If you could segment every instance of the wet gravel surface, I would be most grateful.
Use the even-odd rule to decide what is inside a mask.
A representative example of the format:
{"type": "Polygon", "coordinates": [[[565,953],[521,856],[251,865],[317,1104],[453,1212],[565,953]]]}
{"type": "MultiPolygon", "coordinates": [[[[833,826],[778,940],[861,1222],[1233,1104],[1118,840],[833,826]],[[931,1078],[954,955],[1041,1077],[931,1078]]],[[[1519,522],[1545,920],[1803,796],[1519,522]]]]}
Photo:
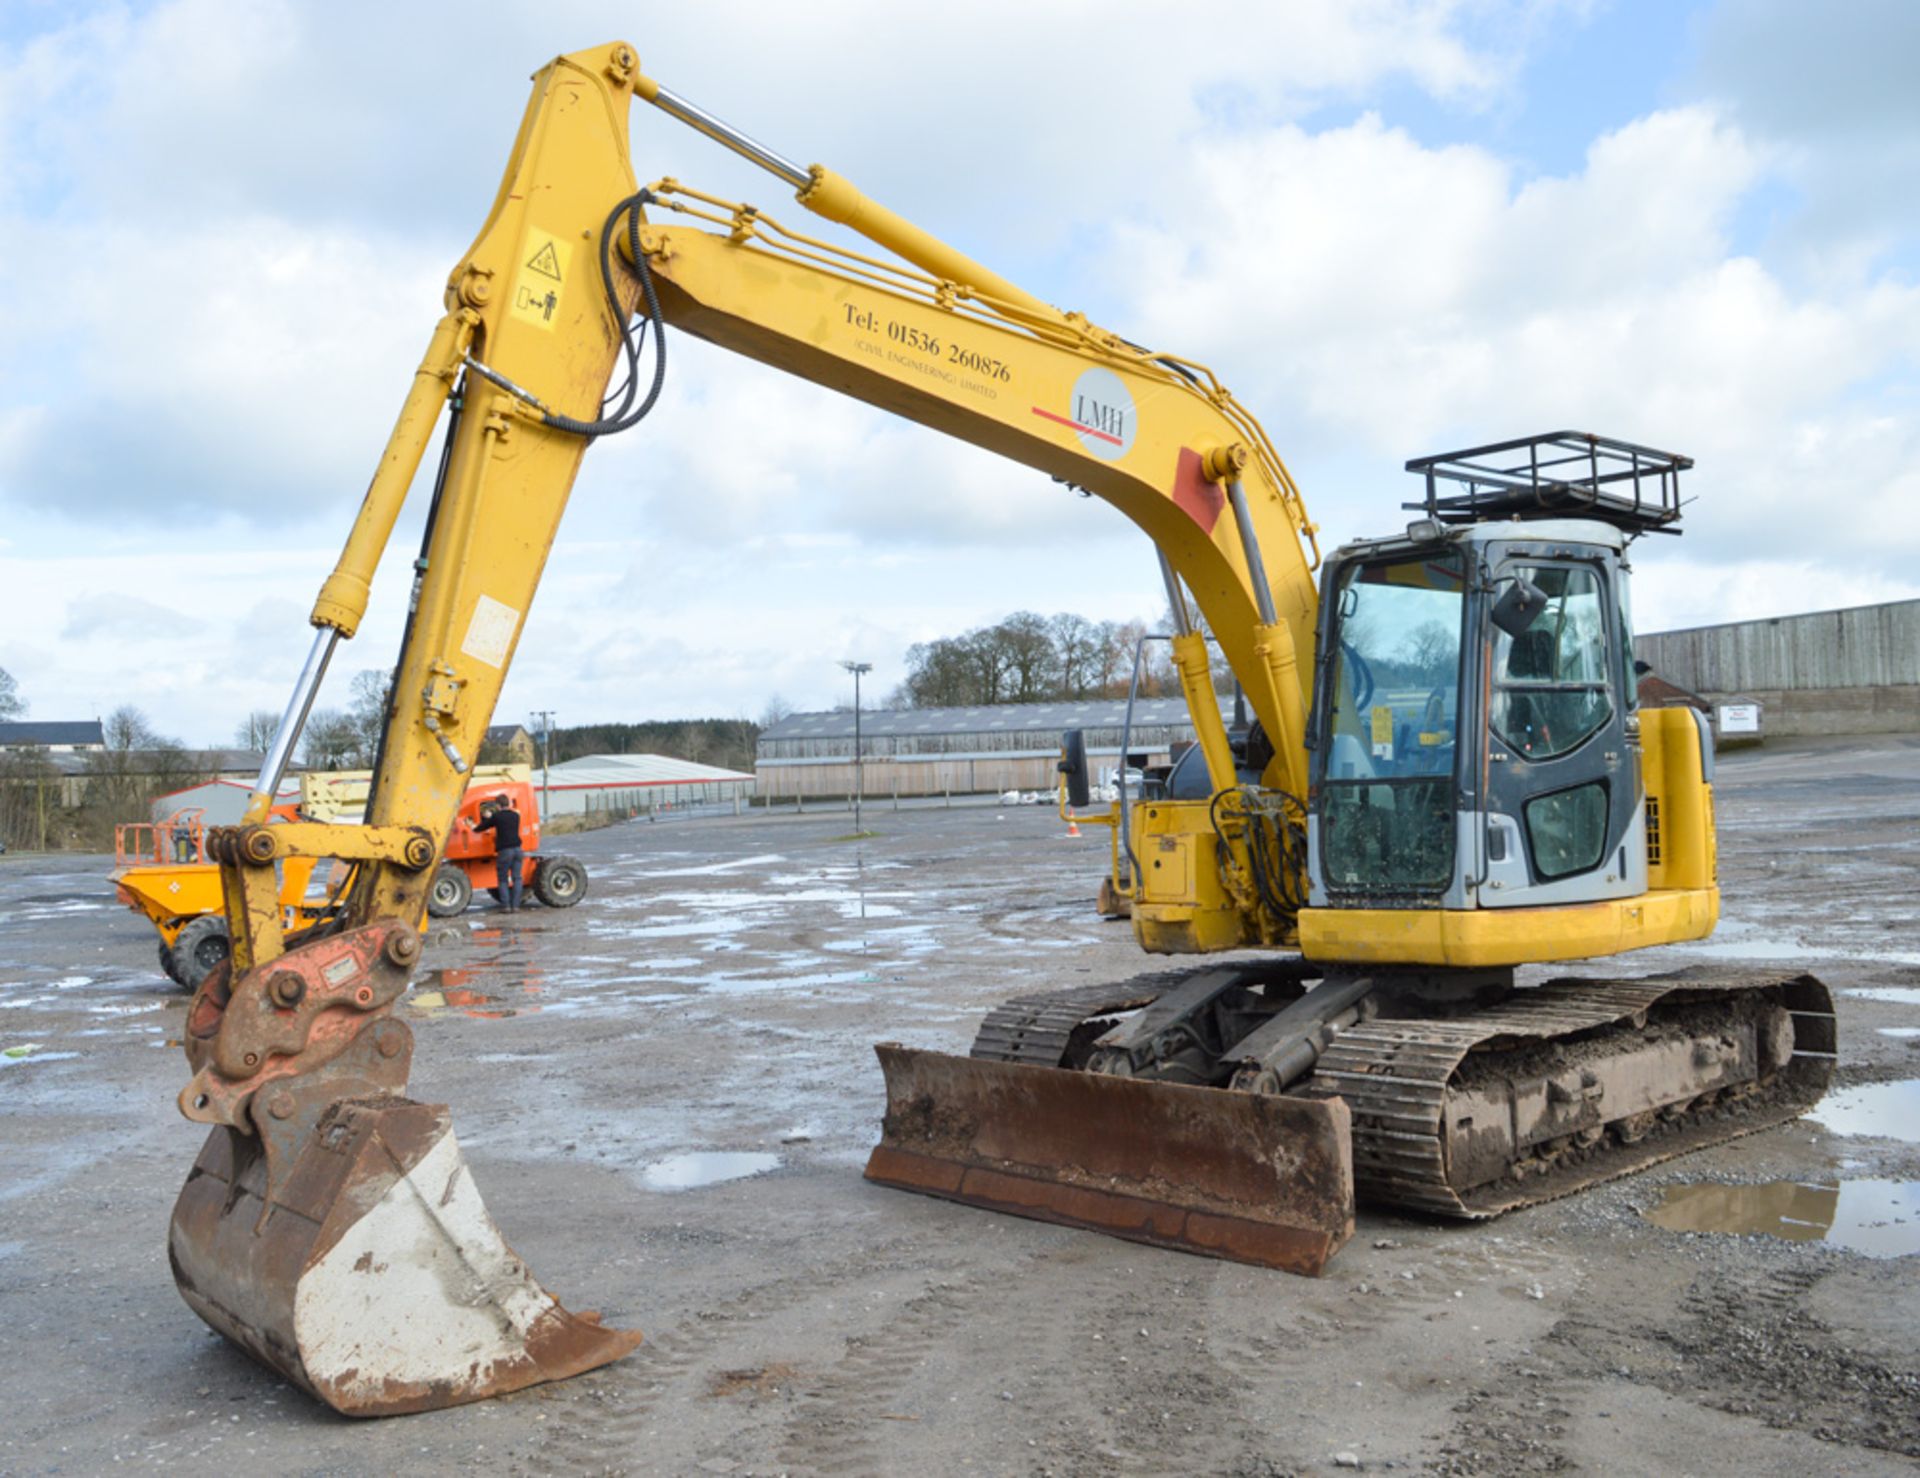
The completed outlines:
{"type": "Polygon", "coordinates": [[[1455,1226],[1369,1212],[1325,1278],[1311,1281],[1139,1247],[868,1186],[858,1175],[883,1105],[874,1039],[962,1051],[986,1008],[1007,994],[1140,971],[1129,931],[1092,913],[1105,833],[1071,842],[1042,808],[869,811],[872,840],[849,842],[845,814],[632,824],[566,841],[592,870],[591,895],[573,911],[482,912],[436,927],[405,1015],[418,1035],[413,1094],[450,1104],[480,1187],[506,1234],[558,1296],[648,1333],[636,1356],[574,1381],[430,1416],[358,1424],[329,1414],[208,1332],[175,1295],[165,1259],[165,1220],[202,1136],[176,1114],[184,999],[158,974],[149,926],[113,901],[106,858],[0,859],[0,1473],[94,1472],[114,1466],[269,1464],[275,1472],[1070,1473],[1566,1472],[1910,1473],[1920,1455],[1920,1258],[1867,1255],[1817,1240],[1666,1230],[1644,1219],[1670,1185],[1920,1181],[1908,1095],[1920,1067],[1920,741],[1872,739],[1725,756],[1719,786],[1725,925],[1708,946],[1651,952],[1631,969],[1746,960],[1813,970],[1838,992],[1843,1088],[1886,1087],[1888,1112],[1805,1119],[1489,1225],[1455,1226]]]}

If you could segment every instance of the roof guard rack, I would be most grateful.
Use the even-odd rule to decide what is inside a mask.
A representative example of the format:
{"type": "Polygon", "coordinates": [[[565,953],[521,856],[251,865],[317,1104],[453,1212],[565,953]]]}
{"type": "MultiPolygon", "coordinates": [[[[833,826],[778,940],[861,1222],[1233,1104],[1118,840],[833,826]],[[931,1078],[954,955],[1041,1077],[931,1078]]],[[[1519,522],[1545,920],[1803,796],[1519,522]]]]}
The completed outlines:
{"type": "Polygon", "coordinates": [[[1425,475],[1426,501],[1402,505],[1445,524],[1574,517],[1600,520],[1632,533],[1677,533],[1681,509],[1679,473],[1694,466],[1691,458],[1585,432],[1559,431],[1407,461],[1407,471],[1425,475]],[[1443,484],[1457,485],[1465,491],[1443,490],[1443,484]]]}

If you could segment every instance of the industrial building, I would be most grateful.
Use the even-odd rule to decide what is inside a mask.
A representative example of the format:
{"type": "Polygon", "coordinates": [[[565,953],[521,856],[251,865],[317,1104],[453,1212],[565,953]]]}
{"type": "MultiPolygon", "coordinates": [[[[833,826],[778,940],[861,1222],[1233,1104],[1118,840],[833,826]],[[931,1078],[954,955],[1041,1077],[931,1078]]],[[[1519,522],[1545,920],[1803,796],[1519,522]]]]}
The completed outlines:
{"type": "Polygon", "coordinates": [[[1639,636],[1635,653],[1666,681],[1706,700],[1718,713],[1729,705],[1758,705],[1765,733],[1771,736],[1920,732],[1920,599],[1724,624],[1639,636]]]}
{"type": "MultiPolygon", "coordinates": [[[[860,714],[863,794],[870,797],[914,797],[1052,789],[1062,732],[1083,729],[1093,771],[1119,766],[1127,705],[1123,699],[1032,704],[869,711],[860,714]]],[[[756,749],[757,792],[762,802],[850,796],[854,789],[855,713],[845,710],[791,715],[761,730],[756,749]]],[[[1134,706],[1130,753],[1147,755],[1147,763],[1167,763],[1172,746],[1195,736],[1183,698],[1139,699],[1134,706]]]]}
{"type": "Polygon", "coordinates": [[[742,805],[755,794],[755,776],[657,754],[590,755],[534,771],[534,782],[541,792],[547,816],[589,814],[638,815],[699,806],[742,805]]]}
{"type": "MultiPolygon", "coordinates": [[[[155,797],[150,804],[150,818],[156,825],[183,814],[189,820],[207,826],[238,824],[244,814],[256,780],[227,777],[214,778],[201,783],[155,797]]],[[[276,800],[280,802],[297,802],[301,795],[298,778],[288,778],[282,781],[276,800]]]]}
{"type": "Polygon", "coordinates": [[[98,719],[82,721],[52,721],[44,722],[18,721],[0,722],[0,751],[39,750],[48,753],[87,753],[104,751],[106,746],[102,723],[98,719]]]}

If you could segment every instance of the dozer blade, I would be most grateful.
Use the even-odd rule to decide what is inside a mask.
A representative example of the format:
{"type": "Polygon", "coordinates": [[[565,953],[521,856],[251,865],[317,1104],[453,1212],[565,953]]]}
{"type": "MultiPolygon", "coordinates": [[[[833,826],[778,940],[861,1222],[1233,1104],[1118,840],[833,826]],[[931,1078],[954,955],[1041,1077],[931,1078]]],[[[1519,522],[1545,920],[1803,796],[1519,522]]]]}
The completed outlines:
{"type": "Polygon", "coordinates": [[[577,1374],[620,1357],[641,1342],[640,1333],[602,1328],[594,1315],[572,1315],[539,1285],[498,1232],[475,1186],[444,1107],[387,1097],[337,1102],[318,1119],[271,1195],[262,1140],[224,1126],[213,1129],[175,1206],[168,1239],[174,1275],[184,1299],[205,1321],[264,1363],[347,1416],[399,1415],[458,1404],[577,1374]]]}
{"type": "Polygon", "coordinates": [[[868,1180],[994,1210],[1096,1230],[1132,1240],[1316,1276],[1354,1231],[1354,1194],[1349,1115],[1345,1102],[1259,1095],[962,1057],[878,1044],[889,1099],[881,1139],[865,1169],[868,1180]]]}

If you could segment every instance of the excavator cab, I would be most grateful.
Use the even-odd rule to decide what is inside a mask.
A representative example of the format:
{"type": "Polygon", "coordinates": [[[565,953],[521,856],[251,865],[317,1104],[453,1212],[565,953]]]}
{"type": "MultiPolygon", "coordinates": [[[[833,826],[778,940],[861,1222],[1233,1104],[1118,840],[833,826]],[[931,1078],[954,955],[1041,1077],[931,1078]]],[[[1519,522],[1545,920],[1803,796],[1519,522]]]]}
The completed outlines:
{"type": "Polygon", "coordinates": [[[1645,891],[1645,821],[1636,748],[1621,536],[1605,524],[1557,520],[1524,539],[1485,537],[1485,528],[1462,529],[1436,541],[1394,540],[1342,550],[1329,565],[1323,662],[1311,736],[1316,803],[1310,816],[1310,902],[1315,906],[1510,907],[1633,896],[1645,891]]]}
{"type": "Polygon", "coordinates": [[[1709,863],[1679,870],[1656,919],[1639,906],[1649,891],[1649,747],[1660,759],[1653,803],[1687,815],[1691,837],[1711,848],[1711,737],[1684,714],[1637,714],[1626,551],[1630,538],[1671,528],[1679,513],[1677,477],[1689,460],[1627,443],[1562,432],[1414,461],[1408,467],[1429,473],[1429,499],[1403,535],[1352,543],[1330,556],[1323,574],[1314,701],[1306,735],[1311,779],[1303,949],[1345,961],[1365,934],[1375,963],[1474,968],[1596,953],[1589,929],[1567,929],[1568,919],[1651,934],[1635,945],[1705,937],[1718,914],[1709,863]],[[1380,929],[1386,913],[1414,919],[1409,929],[1380,929]],[[1466,485],[1465,493],[1441,493],[1445,478],[1466,485]],[[1688,761],[1677,781],[1664,761],[1688,761]],[[1596,905],[1593,918],[1566,911],[1596,905]]]}

